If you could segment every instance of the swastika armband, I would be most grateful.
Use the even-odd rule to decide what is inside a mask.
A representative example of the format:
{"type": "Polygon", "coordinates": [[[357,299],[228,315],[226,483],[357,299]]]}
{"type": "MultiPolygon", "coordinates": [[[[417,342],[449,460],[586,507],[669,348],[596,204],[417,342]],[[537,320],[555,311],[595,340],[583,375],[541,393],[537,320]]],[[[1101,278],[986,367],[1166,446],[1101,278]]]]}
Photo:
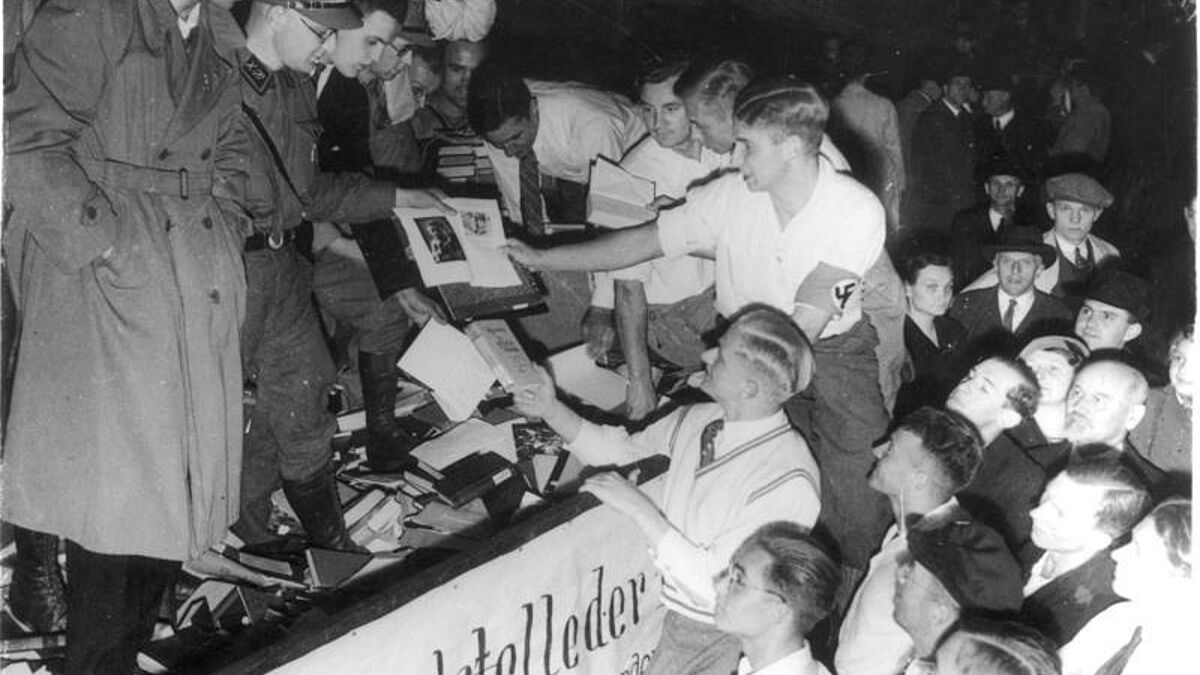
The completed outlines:
{"type": "Polygon", "coordinates": [[[836,317],[846,311],[849,306],[858,302],[862,291],[862,281],[860,276],[842,268],[821,261],[814,270],[807,275],[797,290],[794,299],[796,304],[809,306],[836,317]]]}

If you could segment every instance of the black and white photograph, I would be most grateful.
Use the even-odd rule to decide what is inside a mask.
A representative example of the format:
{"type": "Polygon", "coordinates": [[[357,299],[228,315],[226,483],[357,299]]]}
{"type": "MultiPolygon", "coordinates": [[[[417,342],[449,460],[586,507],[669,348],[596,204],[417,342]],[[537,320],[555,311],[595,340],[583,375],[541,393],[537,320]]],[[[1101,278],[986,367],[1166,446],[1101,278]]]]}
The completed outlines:
{"type": "Polygon", "coordinates": [[[436,263],[466,261],[466,255],[457,235],[446,218],[439,216],[414,219],[417,225],[433,259],[436,263]]]}
{"type": "Polygon", "coordinates": [[[1200,604],[1192,526],[1197,382],[1197,0],[4,0],[0,251],[0,675],[341,675],[1173,675],[1198,671],[1200,604]]]}

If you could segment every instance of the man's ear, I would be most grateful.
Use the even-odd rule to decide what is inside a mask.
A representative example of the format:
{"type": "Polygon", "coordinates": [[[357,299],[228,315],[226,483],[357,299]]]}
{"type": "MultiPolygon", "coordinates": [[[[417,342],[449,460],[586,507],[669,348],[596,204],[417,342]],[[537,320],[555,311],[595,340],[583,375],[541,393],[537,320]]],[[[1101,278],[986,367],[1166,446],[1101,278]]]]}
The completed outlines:
{"type": "Polygon", "coordinates": [[[1050,202],[1046,202],[1045,207],[1049,217],[1053,222],[1055,215],[1054,204],[1051,200],[1050,202]]]}
{"type": "Polygon", "coordinates": [[[1019,198],[1023,195],[1025,190],[1025,186],[1023,185],[1019,185],[1021,186],[1018,186],[1015,192],[1015,198],[1019,198]]]}
{"type": "Polygon", "coordinates": [[[1131,323],[1127,328],[1124,334],[1124,341],[1128,342],[1133,340],[1142,334],[1143,328],[1141,323],[1131,323]]]}
{"type": "Polygon", "coordinates": [[[1097,207],[1095,216],[1092,222],[1097,221],[1101,218],[1101,217],[1105,210],[1104,208],[1098,208],[1097,207]]]}
{"type": "Polygon", "coordinates": [[[803,155],[805,143],[797,136],[793,134],[788,134],[784,136],[782,143],[787,159],[795,159],[803,155]]]}
{"type": "Polygon", "coordinates": [[[1146,407],[1144,403],[1139,403],[1131,405],[1125,424],[1126,430],[1132,431],[1140,422],[1143,418],[1146,412],[1146,407]]]}
{"type": "Polygon", "coordinates": [[[1021,415],[1014,410],[1011,406],[1005,405],[1000,411],[997,419],[1002,429],[1010,429],[1015,427],[1020,424],[1022,420],[1021,415]]]}
{"type": "Polygon", "coordinates": [[[763,384],[756,378],[752,376],[748,376],[744,380],[740,391],[743,399],[748,400],[758,397],[760,394],[765,393],[763,384]]]}
{"type": "Polygon", "coordinates": [[[538,99],[535,97],[531,97],[530,104],[529,115],[528,120],[532,123],[535,130],[538,126],[539,122],[538,99]]]}

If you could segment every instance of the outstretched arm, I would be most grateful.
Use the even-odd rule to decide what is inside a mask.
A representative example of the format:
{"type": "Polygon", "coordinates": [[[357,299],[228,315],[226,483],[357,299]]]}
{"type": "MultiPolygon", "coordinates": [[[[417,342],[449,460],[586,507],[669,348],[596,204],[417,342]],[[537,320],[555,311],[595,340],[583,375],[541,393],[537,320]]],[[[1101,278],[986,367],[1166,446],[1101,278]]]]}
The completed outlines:
{"type": "Polygon", "coordinates": [[[663,252],[658,236],[658,225],[652,222],[635,227],[616,231],[586,242],[545,249],[536,249],[517,241],[510,241],[504,250],[515,260],[533,269],[565,271],[573,270],[586,271],[603,271],[623,268],[662,256],[663,252]]]}

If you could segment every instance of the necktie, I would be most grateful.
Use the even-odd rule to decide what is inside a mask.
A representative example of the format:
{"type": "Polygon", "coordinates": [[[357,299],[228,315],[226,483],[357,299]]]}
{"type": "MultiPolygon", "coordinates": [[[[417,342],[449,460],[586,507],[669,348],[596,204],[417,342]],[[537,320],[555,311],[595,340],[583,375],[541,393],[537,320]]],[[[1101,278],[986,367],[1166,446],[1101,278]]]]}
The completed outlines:
{"type": "Polygon", "coordinates": [[[1075,248],[1075,266],[1079,269],[1085,271],[1090,270],[1092,263],[1091,259],[1084,253],[1082,246],[1075,248]]]}
{"type": "Polygon", "coordinates": [[[545,234],[545,221],[542,209],[541,184],[540,170],[536,156],[532,150],[520,158],[519,173],[520,199],[520,209],[523,222],[527,232],[539,236],[545,234]]]}
{"type": "Polygon", "coordinates": [[[1003,321],[1005,329],[1010,333],[1014,332],[1014,320],[1016,307],[1017,303],[1016,299],[1010,299],[1008,306],[1003,316],[1003,321]]]}
{"type": "Polygon", "coordinates": [[[715,455],[715,439],[722,429],[724,422],[721,418],[710,422],[706,425],[702,432],[700,441],[701,447],[699,467],[702,468],[713,462],[715,455]]]}

